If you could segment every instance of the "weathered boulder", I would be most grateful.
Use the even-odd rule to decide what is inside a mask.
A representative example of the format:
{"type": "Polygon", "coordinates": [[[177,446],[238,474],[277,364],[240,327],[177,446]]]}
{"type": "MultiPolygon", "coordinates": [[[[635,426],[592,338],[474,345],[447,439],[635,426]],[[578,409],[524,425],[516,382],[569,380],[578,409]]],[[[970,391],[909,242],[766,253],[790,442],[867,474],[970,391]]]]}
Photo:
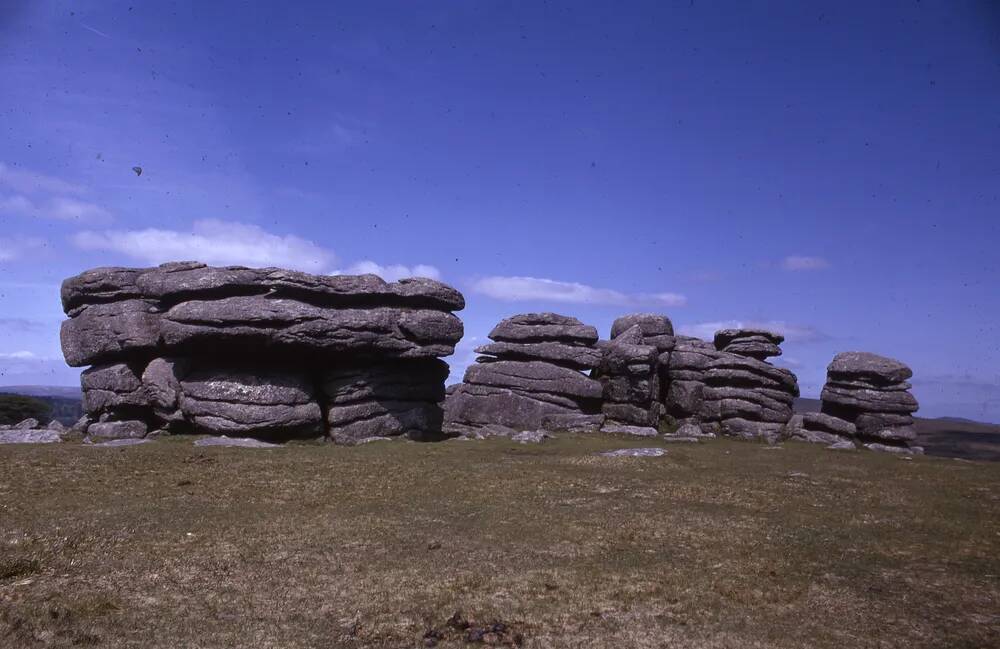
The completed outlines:
{"type": "Polygon", "coordinates": [[[183,393],[180,381],[188,373],[190,362],[185,358],[155,358],[146,367],[142,374],[141,379],[146,397],[155,417],[168,429],[184,428],[186,421],[181,410],[181,398],[183,393]]]}
{"type": "Polygon", "coordinates": [[[70,313],[82,306],[140,298],[154,300],[170,305],[187,300],[217,299],[242,295],[259,295],[270,294],[297,299],[320,306],[341,307],[378,305],[436,309],[450,311],[464,309],[464,297],[456,290],[435,280],[424,278],[411,278],[389,283],[374,275],[348,275],[324,276],[277,268],[213,267],[197,262],[172,262],[153,268],[95,268],[63,281],[61,294],[64,311],[70,313]]]}
{"type": "Polygon", "coordinates": [[[827,416],[848,422],[855,428],[855,435],[865,447],[881,451],[886,446],[908,449],[916,437],[912,415],[919,407],[917,401],[909,391],[912,370],[900,361],[866,352],[846,352],[837,354],[827,369],[827,381],[821,393],[822,411],[827,416]]]}
{"type": "Polygon", "coordinates": [[[72,318],[62,323],[60,334],[63,353],[67,364],[74,367],[125,360],[154,352],[159,341],[160,331],[160,313],[155,303],[142,300],[128,300],[120,302],[93,304],[82,309],[72,318]]]}
{"type": "Polygon", "coordinates": [[[162,336],[166,347],[184,351],[226,348],[241,350],[293,351],[308,354],[394,358],[427,358],[452,354],[463,333],[462,322],[453,314],[429,309],[403,309],[391,307],[364,309],[328,309],[293,300],[258,296],[239,296],[210,301],[189,301],[178,304],[163,315],[162,336]]]}
{"type": "Polygon", "coordinates": [[[557,342],[574,345],[592,346],[598,339],[596,328],[582,323],[576,318],[553,313],[531,313],[517,315],[503,320],[495,326],[488,336],[492,341],[503,342],[526,343],[533,342],[557,342]]]}
{"type": "Polygon", "coordinates": [[[62,441],[62,431],[47,429],[9,429],[7,430],[0,430],[0,444],[27,444],[50,443],[57,443],[62,441]]]}
{"type": "Polygon", "coordinates": [[[792,404],[799,393],[797,379],[791,371],[771,365],[764,358],[780,354],[778,345],[784,338],[767,331],[747,329],[728,329],[717,332],[711,349],[697,341],[688,339],[681,341],[670,355],[666,374],[670,381],[667,396],[668,409],[677,419],[698,421],[704,433],[729,435],[744,438],[760,438],[771,443],[790,433],[788,426],[793,416],[792,404]]]}
{"type": "Polygon", "coordinates": [[[541,361],[577,370],[590,370],[596,368],[600,361],[601,355],[600,351],[592,347],[554,342],[521,343],[501,342],[495,342],[480,346],[475,349],[475,353],[489,355],[476,360],[480,362],[494,362],[494,357],[506,360],[525,361],[541,361]]]}
{"type": "Polygon", "coordinates": [[[906,381],[914,375],[908,366],[897,360],[867,352],[844,352],[837,354],[827,368],[828,378],[833,380],[858,378],[872,381],[880,385],[889,385],[906,381]]]}
{"type": "Polygon", "coordinates": [[[724,352],[757,359],[762,361],[769,357],[781,355],[780,344],[785,340],[782,335],[762,329],[725,329],[717,332],[714,337],[714,344],[716,349],[724,352]]]}
{"type": "Polygon", "coordinates": [[[125,420],[123,421],[101,421],[90,424],[87,429],[87,434],[89,438],[108,439],[143,438],[147,433],[148,428],[145,422],[136,420],[125,420]]]}
{"type": "Polygon", "coordinates": [[[88,270],[63,282],[61,288],[61,300],[64,311],[70,313],[81,306],[111,302],[120,302],[142,297],[135,280],[143,269],[115,267],[101,267],[88,270]]]}
{"type": "Polygon", "coordinates": [[[631,342],[635,344],[642,344],[656,347],[659,352],[663,353],[673,350],[676,344],[676,340],[672,323],[667,316],[659,314],[640,313],[622,316],[616,319],[612,325],[610,336],[611,340],[615,340],[634,327],[638,327],[640,340],[631,342]]]}
{"type": "Polygon", "coordinates": [[[116,413],[141,411],[147,407],[149,400],[136,367],[125,363],[113,363],[115,364],[95,365],[81,372],[82,402],[84,411],[96,418],[105,413],[116,413]]]}
{"type": "Polygon", "coordinates": [[[605,416],[602,414],[584,414],[575,412],[573,413],[550,415],[543,417],[542,422],[542,428],[546,430],[556,431],[577,432],[596,432],[605,424],[605,416]]]}
{"type": "Polygon", "coordinates": [[[444,382],[448,375],[448,365],[439,359],[409,360],[374,365],[348,366],[324,372],[321,382],[321,397],[326,409],[326,419],[330,436],[337,442],[353,444],[370,437],[390,437],[402,435],[419,440],[432,439],[441,435],[443,415],[440,403],[445,397],[444,382]]]}
{"type": "Polygon", "coordinates": [[[547,398],[544,393],[524,393],[510,389],[470,384],[464,384],[445,400],[445,431],[460,430],[464,427],[480,427],[492,424],[497,424],[519,430],[543,428],[542,422],[549,416],[578,414],[582,412],[579,405],[571,399],[561,399],[547,398]]]}
{"type": "Polygon", "coordinates": [[[667,454],[666,449],[653,447],[647,448],[630,448],[601,452],[597,454],[606,457],[659,457],[667,454]]]}
{"type": "Polygon", "coordinates": [[[828,418],[833,421],[829,423],[823,419],[806,421],[806,415],[812,416],[820,413],[807,413],[793,415],[786,425],[782,437],[790,439],[828,445],[835,445],[847,441],[853,445],[849,438],[853,436],[853,425],[834,418],[828,418]],[[843,424],[852,427],[847,429],[843,424]],[[849,429],[851,434],[847,435],[849,429]]]}
{"type": "Polygon", "coordinates": [[[469,384],[512,389],[532,393],[545,393],[577,400],[597,400],[601,398],[601,384],[574,370],[538,361],[498,361],[489,363],[473,365],[468,368],[464,381],[469,384]]]}
{"type": "Polygon", "coordinates": [[[467,368],[462,384],[447,395],[444,405],[445,428],[448,433],[479,437],[475,429],[495,424],[515,430],[536,430],[544,428],[543,422],[554,416],[571,417],[593,415],[599,413],[602,388],[600,383],[578,371],[594,368],[602,354],[593,347],[597,339],[596,329],[574,318],[553,313],[530,313],[512,316],[501,321],[488,336],[495,342],[478,348],[477,363],[467,368]]]}
{"type": "Polygon", "coordinates": [[[313,437],[323,434],[322,413],[314,393],[314,388],[307,378],[294,372],[269,370],[261,371],[250,367],[222,368],[213,367],[191,371],[180,380],[181,392],[179,400],[179,408],[185,419],[197,431],[213,434],[250,435],[257,437],[313,437]]]}
{"type": "Polygon", "coordinates": [[[215,446],[220,447],[264,448],[281,448],[280,444],[269,443],[253,438],[237,438],[225,436],[210,436],[199,439],[194,442],[194,446],[203,447],[215,446]]]}
{"type": "Polygon", "coordinates": [[[613,423],[656,428],[661,415],[658,358],[658,348],[640,343],[643,339],[641,327],[637,323],[602,347],[603,354],[597,374],[601,383],[603,396],[602,413],[613,423]]]}

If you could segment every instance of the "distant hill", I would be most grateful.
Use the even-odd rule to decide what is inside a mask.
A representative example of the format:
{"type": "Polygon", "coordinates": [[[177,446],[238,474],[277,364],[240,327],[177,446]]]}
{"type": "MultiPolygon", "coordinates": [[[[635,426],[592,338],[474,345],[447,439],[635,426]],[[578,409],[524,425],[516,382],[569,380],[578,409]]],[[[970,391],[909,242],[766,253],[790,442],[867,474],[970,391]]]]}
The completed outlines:
{"type": "MultiPolygon", "coordinates": [[[[923,446],[928,455],[980,460],[1000,461],[1000,424],[984,423],[958,417],[923,418],[914,417],[918,438],[917,444],[923,446]]],[[[821,404],[819,399],[800,398],[795,400],[794,409],[796,413],[819,412],[821,404]]]]}
{"type": "Polygon", "coordinates": [[[41,397],[47,396],[52,397],[59,397],[81,399],[82,397],[80,386],[57,386],[35,385],[14,385],[12,386],[0,386],[0,393],[18,394],[26,396],[41,397]]]}
{"type": "Polygon", "coordinates": [[[805,398],[796,398],[793,408],[795,413],[820,412],[821,406],[821,402],[819,399],[805,398]]]}
{"type": "Polygon", "coordinates": [[[32,397],[44,402],[49,405],[51,412],[50,416],[68,426],[74,424],[83,413],[82,406],[82,395],[79,387],[28,385],[26,386],[0,386],[0,394],[13,394],[32,397]]]}

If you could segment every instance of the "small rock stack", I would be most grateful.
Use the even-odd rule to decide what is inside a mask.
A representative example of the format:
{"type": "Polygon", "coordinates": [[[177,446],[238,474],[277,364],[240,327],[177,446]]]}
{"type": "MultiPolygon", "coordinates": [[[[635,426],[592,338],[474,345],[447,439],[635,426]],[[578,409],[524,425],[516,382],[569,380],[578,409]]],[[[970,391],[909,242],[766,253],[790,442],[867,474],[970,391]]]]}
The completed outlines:
{"type": "Polygon", "coordinates": [[[407,435],[419,439],[440,436],[446,367],[439,357],[451,354],[462,335],[462,322],[451,312],[465,307],[461,294],[440,282],[419,278],[387,283],[376,276],[320,276],[274,268],[211,267],[195,262],[175,262],[152,268],[98,268],[64,281],[62,288],[63,308],[69,317],[60,331],[64,355],[70,366],[92,365],[81,374],[88,435],[95,438],[140,438],[155,430],[281,438],[327,435],[339,442],[352,443],[371,436],[407,435]]]}
{"type": "Polygon", "coordinates": [[[478,361],[467,369],[462,384],[451,390],[445,404],[446,430],[451,433],[475,435],[485,426],[496,425],[515,430],[532,430],[541,428],[582,430],[599,428],[602,385],[582,372],[595,369],[601,360],[601,353],[594,346],[598,338],[596,329],[574,318],[553,313],[531,313],[513,316],[502,321],[488,334],[492,343],[477,348],[478,361]]]}
{"type": "Polygon", "coordinates": [[[714,345],[717,350],[726,353],[752,358],[763,361],[770,357],[780,356],[782,352],[779,345],[784,341],[784,337],[779,334],[760,329],[724,329],[716,332],[714,339],[714,345]]]}
{"type": "Polygon", "coordinates": [[[774,441],[780,438],[793,413],[792,408],[795,397],[800,396],[796,376],[789,370],[771,365],[764,359],[781,354],[779,345],[785,338],[771,332],[753,329],[728,329],[717,331],[713,344],[720,355],[708,363],[705,371],[702,409],[703,427],[713,432],[717,429],[722,434],[752,439],[757,438],[774,441]]]}
{"type": "Polygon", "coordinates": [[[616,319],[612,326],[610,341],[601,344],[602,358],[596,374],[603,386],[603,398],[602,411],[606,418],[605,430],[611,432],[630,432],[634,434],[656,434],[664,411],[661,383],[660,354],[669,354],[675,345],[672,322],[667,317],[654,314],[632,314],[616,319]]]}
{"type": "Polygon", "coordinates": [[[838,448],[848,448],[860,444],[870,449],[902,453],[922,452],[922,448],[910,445],[916,438],[912,415],[918,408],[918,403],[909,390],[912,370],[900,361],[866,352],[844,352],[836,355],[827,369],[827,381],[821,393],[821,413],[810,413],[803,415],[799,431],[793,431],[793,436],[812,441],[838,445],[838,448]]]}

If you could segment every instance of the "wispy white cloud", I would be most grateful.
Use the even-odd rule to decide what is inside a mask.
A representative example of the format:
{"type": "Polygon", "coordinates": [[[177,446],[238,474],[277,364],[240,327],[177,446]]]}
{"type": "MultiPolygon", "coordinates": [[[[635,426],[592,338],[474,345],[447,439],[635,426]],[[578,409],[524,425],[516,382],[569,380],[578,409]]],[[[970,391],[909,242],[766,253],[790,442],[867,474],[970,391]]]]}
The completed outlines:
{"type": "Polygon", "coordinates": [[[412,277],[423,277],[437,280],[441,279],[441,273],[435,266],[420,264],[411,267],[399,264],[381,265],[371,260],[364,260],[354,263],[345,269],[333,271],[329,274],[336,275],[347,274],[351,275],[364,274],[375,274],[388,281],[396,281],[400,279],[412,277]]]}
{"type": "Polygon", "coordinates": [[[687,301],[684,295],[666,292],[658,293],[626,293],[611,289],[599,288],[580,283],[559,281],[550,279],[518,276],[491,276],[475,281],[472,287],[472,291],[495,299],[507,301],[544,301],[564,303],[630,306],[645,304],[675,307],[684,306],[687,301]]]}
{"type": "Polygon", "coordinates": [[[810,325],[795,324],[780,320],[763,321],[759,320],[727,320],[679,325],[676,330],[681,334],[696,337],[707,340],[713,339],[715,332],[721,329],[739,329],[743,328],[762,329],[774,332],[783,335],[787,342],[798,343],[814,342],[829,339],[829,335],[810,325]]]}
{"type": "Polygon", "coordinates": [[[783,270],[790,271],[811,271],[829,268],[831,264],[824,258],[815,256],[791,255],[786,257],[781,261],[780,266],[783,270]]]}
{"type": "Polygon", "coordinates": [[[30,218],[53,219],[82,222],[93,225],[100,225],[110,222],[112,217],[110,212],[97,204],[74,197],[85,193],[85,187],[58,178],[16,167],[0,162],[0,186],[14,192],[4,195],[0,193],[0,215],[20,216],[30,218]]]}
{"type": "Polygon", "coordinates": [[[40,332],[46,329],[45,323],[35,320],[24,318],[18,318],[0,318],[0,329],[15,332],[40,332]]]}
{"type": "Polygon", "coordinates": [[[299,236],[272,234],[253,224],[208,219],[194,222],[190,231],[160,229],[85,231],[76,234],[73,238],[74,245],[82,250],[114,252],[151,264],[159,264],[167,261],[190,259],[218,265],[276,266],[320,273],[336,260],[333,252],[299,236]]]}
{"type": "Polygon", "coordinates": [[[20,360],[35,359],[37,358],[36,354],[30,351],[22,350],[11,352],[0,352],[0,359],[5,360],[20,360]]]}
{"type": "Polygon", "coordinates": [[[112,38],[109,35],[103,32],[84,23],[80,23],[83,28],[104,38],[108,39],[112,38]]]}
{"type": "Polygon", "coordinates": [[[0,186],[4,186],[18,193],[27,194],[32,194],[40,192],[54,194],[82,194],[86,190],[83,186],[54,177],[13,166],[0,162],[0,186]]]}
{"type": "Polygon", "coordinates": [[[0,214],[45,219],[55,219],[69,221],[76,221],[93,225],[108,224],[112,219],[111,213],[98,205],[93,203],[72,198],[58,196],[37,202],[23,195],[14,195],[6,197],[0,197],[0,214]]]}
{"type": "Polygon", "coordinates": [[[7,385],[79,385],[79,369],[67,366],[63,358],[39,354],[25,350],[0,353],[0,386],[7,385]]]}
{"type": "Polygon", "coordinates": [[[12,237],[10,238],[0,238],[0,262],[14,261],[34,252],[46,245],[46,240],[36,237],[12,237]]]}

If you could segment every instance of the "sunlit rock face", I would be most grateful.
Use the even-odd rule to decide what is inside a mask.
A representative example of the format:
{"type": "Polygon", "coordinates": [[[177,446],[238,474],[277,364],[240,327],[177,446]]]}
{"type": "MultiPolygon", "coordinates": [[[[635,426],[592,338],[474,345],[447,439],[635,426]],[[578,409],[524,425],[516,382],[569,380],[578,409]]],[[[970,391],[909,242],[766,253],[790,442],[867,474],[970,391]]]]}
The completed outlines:
{"type": "Polygon", "coordinates": [[[553,313],[529,313],[512,316],[500,322],[489,334],[492,343],[478,348],[478,361],[467,369],[462,384],[450,391],[445,404],[445,431],[456,434],[479,435],[490,425],[498,425],[510,430],[532,430],[557,424],[571,428],[584,429],[599,428],[603,420],[600,416],[603,389],[601,383],[583,373],[598,366],[602,355],[595,347],[598,337],[596,328],[584,324],[575,318],[553,313]]]}
{"type": "Polygon", "coordinates": [[[855,431],[852,439],[857,443],[873,450],[908,450],[919,453],[921,449],[912,445],[916,437],[912,414],[918,410],[918,402],[910,392],[912,371],[908,366],[897,360],[866,352],[845,352],[836,355],[827,369],[827,381],[821,394],[822,414],[853,424],[855,431]]]}
{"type": "Polygon", "coordinates": [[[415,278],[389,283],[374,275],[322,276],[276,268],[212,267],[196,262],[173,262],[153,268],[96,268],[63,281],[61,296],[67,319],[60,330],[63,353],[70,366],[90,366],[81,377],[90,434],[106,437],[139,437],[154,431],[195,432],[281,439],[324,436],[347,444],[375,435],[433,439],[441,436],[442,410],[447,367],[439,358],[452,354],[464,331],[461,321],[453,312],[465,307],[461,293],[435,280],[415,278]]]}
{"type": "Polygon", "coordinates": [[[791,417],[794,400],[799,394],[797,379],[791,371],[773,365],[765,359],[781,354],[780,344],[785,339],[779,334],[759,329],[727,329],[716,332],[713,342],[685,336],[674,336],[669,349],[660,348],[658,362],[660,381],[660,396],[665,412],[676,422],[677,428],[691,434],[732,436],[773,441],[781,438],[791,417]]]}

